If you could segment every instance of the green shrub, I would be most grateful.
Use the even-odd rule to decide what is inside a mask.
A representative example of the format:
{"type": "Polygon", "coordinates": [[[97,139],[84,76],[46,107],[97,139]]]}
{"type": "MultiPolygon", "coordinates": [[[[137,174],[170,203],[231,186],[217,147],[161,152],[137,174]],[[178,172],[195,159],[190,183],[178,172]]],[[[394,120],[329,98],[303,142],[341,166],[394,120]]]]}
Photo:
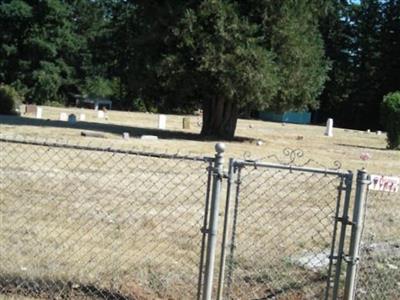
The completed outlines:
{"type": "Polygon", "coordinates": [[[108,98],[116,94],[117,92],[117,85],[115,80],[109,80],[98,76],[90,78],[87,78],[84,85],[83,90],[84,93],[91,97],[95,97],[108,98]]]}
{"type": "Polygon", "coordinates": [[[64,107],[66,106],[62,103],[58,101],[52,101],[48,100],[44,102],[43,105],[46,106],[57,107],[59,108],[64,107]]]}
{"type": "Polygon", "coordinates": [[[11,114],[15,113],[15,109],[21,104],[23,99],[22,98],[16,90],[12,87],[8,85],[2,84],[0,84],[0,114],[11,114]]]}
{"type": "Polygon", "coordinates": [[[387,132],[388,148],[393,149],[400,149],[400,91],[393,92],[395,93],[390,93],[385,96],[381,106],[381,119],[384,126],[387,132]]]}

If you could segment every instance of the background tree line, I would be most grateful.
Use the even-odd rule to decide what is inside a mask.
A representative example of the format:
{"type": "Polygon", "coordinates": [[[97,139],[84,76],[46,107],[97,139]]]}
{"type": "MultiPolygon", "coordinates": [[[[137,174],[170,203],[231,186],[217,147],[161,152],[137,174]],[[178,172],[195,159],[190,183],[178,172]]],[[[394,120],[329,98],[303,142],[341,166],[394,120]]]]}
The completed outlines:
{"type": "Polygon", "coordinates": [[[121,109],[185,113],[199,107],[204,109],[203,134],[233,138],[238,116],[248,116],[261,109],[277,111],[310,109],[316,112],[315,122],[321,122],[332,116],[340,127],[379,129],[382,124],[380,106],[384,95],[400,89],[400,0],[365,0],[355,3],[342,0],[243,0],[164,0],[160,1],[126,0],[0,0],[0,82],[14,87],[27,101],[41,104],[51,102],[72,104],[77,93],[112,98],[115,106],[121,109]]]}

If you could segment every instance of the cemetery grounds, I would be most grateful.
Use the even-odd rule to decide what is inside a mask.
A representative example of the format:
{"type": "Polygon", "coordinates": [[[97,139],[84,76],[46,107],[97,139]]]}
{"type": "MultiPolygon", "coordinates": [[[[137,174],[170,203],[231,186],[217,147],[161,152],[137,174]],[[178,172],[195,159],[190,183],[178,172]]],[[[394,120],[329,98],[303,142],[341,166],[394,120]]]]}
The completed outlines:
{"type": "MultiPolygon", "coordinates": [[[[128,158],[124,154],[57,149],[50,156],[47,147],[26,144],[9,146],[13,149],[0,149],[2,178],[7,178],[8,186],[0,185],[0,197],[3,210],[8,212],[1,219],[0,251],[3,258],[0,268],[0,278],[3,284],[7,283],[7,289],[0,299],[31,298],[31,294],[23,291],[34,290],[34,297],[50,298],[55,289],[67,297],[107,297],[108,291],[115,290],[134,299],[187,299],[192,296],[201,241],[198,237],[203,217],[203,200],[207,183],[207,162],[170,161],[152,157],[128,158]],[[71,286],[71,290],[60,292],[66,281],[71,286]],[[21,227],[21,223],[34,224],[28,230],[21,227]],[[136,268],[134,279],[130,268],[133,264],[136,268]],[[165,172],[164,176],[156,178],[152,175],[165,172]],[[29,286],[22,286],[22,281],[27,282],[29,286]],[[14,153],[6,156],[1,153],[14,153]]],[[[157,114],[109,111],[107,120],[99,120],[93,110],[44,107],[41,121],[28,116],[22,120],[16,117],[0,116],[0,135],[37,141],[46,141],[94,147],[122,149],[196,157],[213,156],[215,141],[202,141],[194,135],[200,131],[200,117],[191,115],[191,130],[182,130],[182,116],[167,115],[167,131],[157,132],[157,114]],[[86,122],[78,126],[57,123],[59,112],[86,113],[86,122]],[[104,129],[105,138],[81,137],[81,130],[97,130],[104,129]],[[140,132],[157,134],[164,138],[153,141],[139,140],[140,132]],[[130,132],[131,138],[127,140],[122,139],[122,132],[130,132]]],[[[385,135],[334,128],[334,137],[324,137],[324,126],[312,126],[274,123],[251,120],[239,120],[237,132],[238,141],[226,142],[226,158],[233,157],[268,161],[268,157],[282,157],[282,149],[302,149],[304,156],[328,167],[335,161],[341,161],[343,169],[355,171],[364,167],[372,174],[400,176],[400,152],[386,150],[385,135]],[[362,153],[368,153],[372,157],[365,162],[359,158],[362,153]]],[[[386,243],[400,244],[400,196],[372,193],[369,212],[370,216],[364,234],[371,247],[386,247],[386,243]]],[[[384,293],[382,283],[390,281],[390,286],[398,289],[385,294],[388,300],[400,295],[399,256],[387,260],[382,256],[383,252],[365,251],[364,271],[361,275],[360,298],[371,299],[384,293]],[[370,260],[369,253],[379,258],[370,260]]],[[[310,294],[324,284],[305,271],[290,269],[290,262],[286,262],[288,268],[280,269],[280,278],[274,278],[288,289],[300,291],[285,299],[300,299],[303,291],[291,277],[296,276],[316,281],[315,287],[305,287],[310,294]]],[[[251,245],[263,238],[273,241],[273,237],[255,225],[246,235],[251,245]]],[[[313,247],[311,236],[299,242],[291,240],[289,236],[281,248],[313,247]]],[[[299,215],[294,213],[284,221],[288,224],[295,223],[299,215]]],[[[320,204],[317,196],[308,202],[318,208],[320,204]]],[[[251,281],[263,283],[265,274],[251,281]]],[[[244,300],[247,287],[238,292],[244,300]]],[[[303,223],[302,233],[306,231],[311,224],[303,223]]],[[[264,264],[259,256],[260,269],[264,264]]],[[[328,245],[317,245],[324,249],[328,245]]],[[[323,235],[323,241],[330,237],[323,235]]]]}

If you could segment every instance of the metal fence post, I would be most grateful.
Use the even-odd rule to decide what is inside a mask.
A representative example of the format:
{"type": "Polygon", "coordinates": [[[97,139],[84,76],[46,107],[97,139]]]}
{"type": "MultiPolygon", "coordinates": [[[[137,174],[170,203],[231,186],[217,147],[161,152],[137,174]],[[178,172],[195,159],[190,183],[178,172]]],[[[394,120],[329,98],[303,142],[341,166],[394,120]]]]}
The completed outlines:
{"type": "Polygon", "coordinates": [[[361,237],[363,226],[364,215],[365,209],[365,204],[367,196],[367,189],[369,182],[370,184],[368,173],[364,170],[359,170],[357,174],[357,182],[353,215],[351,236],[348,261],[348,265],[347,269],[345,286],[344,297],[345,300],[350,300],[354,299],[355,295],[356,277],[358,261],[359,261],[359,250],[361,241],[361,237]]]}
{"type": "Polygon", "coordinates": [[[205,257],[206,240],[207,236],[206,229],[208,225],[209,204],[210,200],[211,192],[211,187],[213,171],[213,161],[210,161],[207,169],[208,173],[207,184],[207,189],[205,206],[205,210],[202,230],[201,252],[200,256],[199,271],[198,279],[197,294],[197,300],[200,300],[201,298],[203,278],[204,263],[205,257]]]}
{"type": "MultiPolygon", "coordinates": [[[[350,225],[348,213],[351,199],[351,194],[353,183],[353,173],[349,172],[350,173],[346,176],[345,183],[345,196],[341,220],[341,225],[339,241],[335,271],[335,275],[332,295],[332,299],[335,300],[338,298],[341,272],[342,264],[344,253],[344,249],[346,234],[346,230],[348,225],[350,225]]],[[[326,294],[326,299],[328,299],[329,293],[326,294]]]]}
{"type": "Polygon", "coordinates": [[[223,154],[225,150],[225,145],[222,143],[217,143],[215,147],[216,152],[214,169],[213,176],[213,187],[212,192],[210,212],[209,227],[207,231],[208,235],[207,250],[206,258],[204,286],[203,289],[203,300],[211,300],[213,284],[213,278],[215,263],[215,257],[217,237],[218,219],[219,214],[220,198],[222,184],[223,174],[223,154]]]}
{"type": "Polygon", "coordinates": [[[234,165],[234,160],[231,158],[229,161],[228,182],[226,199],[225,208],[224,223],[222,236],[221,251],[221,257],[219,273],[218,279],[217,300],[221,300],[223,297],[223,289],[225,272],[226,258],[226,246],[228,231],[229,224],[230,206],[230,201],[233,181],[234,165]]]}

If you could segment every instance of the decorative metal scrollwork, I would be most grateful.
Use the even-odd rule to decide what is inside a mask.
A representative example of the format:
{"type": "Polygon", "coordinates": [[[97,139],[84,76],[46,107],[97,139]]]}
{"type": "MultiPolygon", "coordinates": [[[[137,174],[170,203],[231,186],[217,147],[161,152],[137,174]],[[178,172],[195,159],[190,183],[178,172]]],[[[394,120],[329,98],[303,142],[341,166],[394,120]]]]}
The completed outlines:
{"type": "Polygon", "coordinates": [[[249,151],[245,151],[243,154],[243,159],[246,160],[251,160],[251,153],[249,151]]]}
{"type": "MultiPolygon", "coordinates": [[[[290,166],[302,167],[314,165],[316,167],[324,168],[325,169],[338,170],[343,166],[338,160],[334,161],[332,167],[327,167],[313,159],[309,159],[305,161],[301,159],[304,157],[304,151],[298,148],[294,149],[290,148],[286,148],[282,150],[283,156],[279,156],[275,154],[273,154],[261,159],[251,160],[255,162],[260,161],[267,161],[273,159],[278,163],[283,165],[290,166]]],[[[244,159],[248,161],[250,160],[251,154],[250,152],[244,152],[244,159]]]]}
{"type": "Polygon", "coordinates": [[[288,164],[295,164],[295,161],[299,158],[303,157],[304,155],[304,154],[303,150],[299,149],[295,149],[285,148],[283,151],[284,155],[289,158],[289,160],[288,164]]]}

